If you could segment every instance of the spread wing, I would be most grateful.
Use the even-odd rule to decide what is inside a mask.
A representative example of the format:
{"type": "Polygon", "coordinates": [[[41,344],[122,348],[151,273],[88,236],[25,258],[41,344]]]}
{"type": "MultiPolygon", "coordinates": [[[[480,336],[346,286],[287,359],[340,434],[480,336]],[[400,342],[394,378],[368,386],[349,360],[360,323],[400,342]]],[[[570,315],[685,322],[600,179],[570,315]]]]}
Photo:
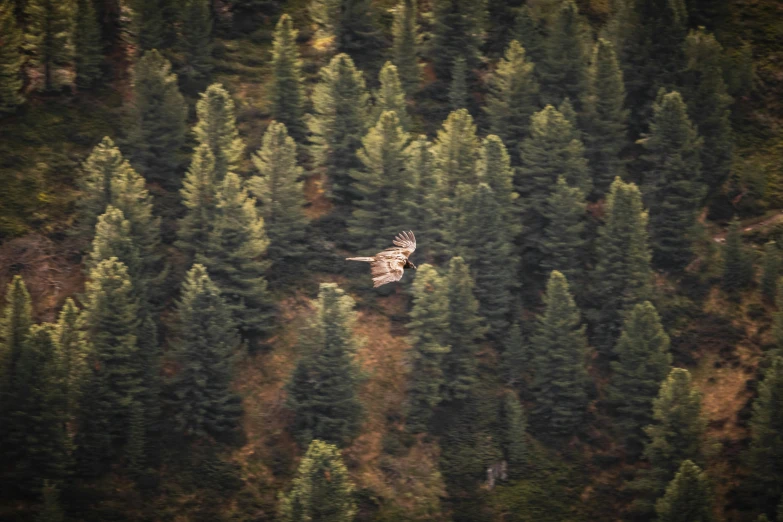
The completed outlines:
{"type": "Polygon", "coordinates": [[[397,235],[393,241],[396,246],[386,250],[391,250],[398,251],[403,254],[404,254],[407,259],[416,249],[416,240],[412,231],[403,232],[397,235]]]}
{"type": "Polygon", "coordinates": [[[402,278],[404,271],[404,266],[407,260],[407,256],[403,254],[400,250],[395,248],[381,252],[375,256],[375,260],[371,264],[371,270],[373,278],[374,288],[388,283],[398,281],[402,278]]]}

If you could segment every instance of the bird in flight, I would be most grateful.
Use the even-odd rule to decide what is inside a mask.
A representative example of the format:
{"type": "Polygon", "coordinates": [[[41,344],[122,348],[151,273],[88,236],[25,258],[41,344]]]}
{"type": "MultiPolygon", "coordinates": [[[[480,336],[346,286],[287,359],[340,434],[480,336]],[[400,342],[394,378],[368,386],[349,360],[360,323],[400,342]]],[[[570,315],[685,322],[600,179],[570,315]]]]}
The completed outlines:
{"type": "Polygon", "coordinates": [[[402,278],[405,269],[416,269],[415,265],[408,260],[409,256],[416,250],[416,240],[412,231],[399,233],[393,241],[395,247],[388,248],[372,257],[358,257],[346,258],[346,260],[354,261],[367,262],[371,263],[371,269],[375,288],[391,282],[398,281],[402,278]]]}

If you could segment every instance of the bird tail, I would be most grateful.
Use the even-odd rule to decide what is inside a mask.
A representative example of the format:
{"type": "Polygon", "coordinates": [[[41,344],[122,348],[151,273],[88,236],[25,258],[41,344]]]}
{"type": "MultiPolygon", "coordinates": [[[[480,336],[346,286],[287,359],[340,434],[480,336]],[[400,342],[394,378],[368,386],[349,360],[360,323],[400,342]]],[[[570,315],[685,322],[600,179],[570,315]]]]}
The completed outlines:
{"type": "Polygon", "coordinates": [[[354,261],[367,262],[371,262],[375,261],[375,257],[355,257],[351,258],[346,258],[346,260],[354,261]]]}

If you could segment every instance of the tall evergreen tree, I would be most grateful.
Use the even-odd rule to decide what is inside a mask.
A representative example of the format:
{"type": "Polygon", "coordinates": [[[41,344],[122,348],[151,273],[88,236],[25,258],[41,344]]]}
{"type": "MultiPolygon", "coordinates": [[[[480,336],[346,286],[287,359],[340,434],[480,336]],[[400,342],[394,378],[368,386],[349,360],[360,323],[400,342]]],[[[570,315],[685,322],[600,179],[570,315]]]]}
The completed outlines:
{"type": "Polygon", "coordinates": [[[411,180],[405,167],[405,147],[408,141],[408,135],[403,131],[396,113],[388,110],[382,114],[380,119],[363,140],[363,147],[356,153],[364,167],[352,173],[354,180],[354,192],[361,197],[354,202],[354,209],[349,224],[349,233],[357,249],[373,253],[384,247],[389,238],[398,233],[401,227],[406,228],[411,222],[415,190],[415,181],[411,180]]]}
{"type": "Polygon", "coordinates": [[[387,111],[394,111],[399,119],[403,131],[408,132],[411,126],[410,117],[408,113],[405,92],[403,89],[397,67],[389,62],[386,62],[379,74],[379,89],[375,92],[374,115],[373,121],[376,123],[382,114],[387,111]]]}
{"type": "Polygon", "coordinates": [[[765,245],[764,249],[763,268],[761,280],[761,287],[762,293],[768,301],[773,302],[777,296],[779,279],[781,270],[781,252],[775,241],[770,241],[765,245]]]}
{"type": "Polygon", "coordinates": [[[742,235],[742,228],[739,220],[735,217],[730,224],[725,239],[725,243],[723,249],[723,268],[722,285],[725,291],[734,298],[738,298],[740,292],[748,287],[752,282],[754,274],[754,269],[752,260],[743,244],[742,235]]]}
{"type": "Polygon", "coordinates": [[[501,138],[509,149],[513,163],[518,166],[520,159],[520,144],[528,135],[530,118],[538,107],[538,99],[539,87],[534,75],[534,64],[527,59],[525,50],[515,39],[510,44],[503,57],[488,82],[488,95],[485,109],[490,121],[490,131],[501,138]]]}
{"type": "Polygon", "coordinates": [[[94,86],[96,82],[101,76],[101,66],[103,62],[103,50],[101,41],[100,28],[93,0],[77,0],[74,33],[74,47],[76,83],[79,88],[89,88],[94,86]]]}
{"type": "Polygon", "coordinates": [[[728,94],[724,76],[724,56],[723,49],[713,35],[701,28],[697,31],[691,31],[685,42],[685,55],[688,63],[684,74],[682,94],[687,104],[690,117],[704,141],[701,151],[702,176],[710,195],[715,194],[729,177],[733,154],[733,144],[730,117],[730,107],[733,100],[728,94]]]}
{"type": "Polygon", "coordinates": [[[96,226],[96,230],[86,264],[86,268],[88,272],[98,265],[102,261],[114,257],[124,264],[128,268],[129,276],[134,281],[140,281],[141,260],[138,246],[134,243],[131,231],[131,224],[125,217],[122,211],[112,205],[108,205],[105,213],[99,216],[96,226]]]}
{"type": "Polygon", "coordinates": [[[307,520],[330,522],[352,522],[358,510],[353,494],[354,486],[349,477],[338,448],[321,440],[313,440],[299,465],[292,489],[287,495],[282,495],[279,513],[280,522],[295,522],[307,520]]]}
{"type": "Polygon", "coordinates": [[[130,407],[130,411],[128,435],[128,441],[125,448],[125,456],[127,460],[126,468],[132,477],[140,477],[144,470],[146,462],[145,447],[145,414],[143,404],[139,401],[134,401],[130,407]]]}
{"type": "Polygon", "coordinates": [[[274,307],[267,288],[265,273],[269,266],[266,256],[269,241],[266,234],[263,218],[258,215],[255,199],[250,197],[236,174],[229,172],[224,178],[216,197],[216,216],[204,253],[196,255],[196,260],[207,267],[211,277],[220,289],[236,323],[242,334],[250,338],[256,338],[269,332],[274,307]]]}
{"type": "Polygon", "coordinates": [[[687,115],[687,109],[679,93],[675,91],[661,96],[653,108],[653,118],[650,123],[650,133],[643,142],[647,153],[644,159],[648,165],[645,194],[650,212],[651,245],[653,249],[653,260],[659,266],[677,270],[684,268],[692,258],[692,234],[705,188],[701,180],[701,163],[699,153],[703,142],[687,115]]]}
{"type": "Polygon", "coordinates": [[[77,185],[81,193],[76,203],[77,207],[77,220],[78,226],[76,234],[83,239],[92,238],[98,217],[105,212],[107,205],[112,201],[111,192],[111,181],[115,176],[126,175],[133,169],[109,137],[104,137],[99,144],[95,146],[83,164],[81,176],[77,180],[77,185]]]}
{"type": "Polygon", "coordinates": [[[684,460],[681,465],[675,477],[669,484],[663,497],[658,500],[655,507],[659,522],[710,522],[714,520],[712,512],[713,508],[713,496],[707,476],[698,466],[689,460],[684,460]]]}
{"type": "Polygon", "coordinates": [[[195,264],[186,276],[177,306],[176,339],[172,357],[178,369],[169,379],[167,385],[172,413],[170,420],[177,433],[190,438],[216,437],[237,429],[242,411],[241,400],[231,388],[234,365],[234,353],[240,342],[230,311],[220,294],[218,287],[212,282],[204,266],[195,264]]]}
{"type": "Polygon", "coordinates": [[[435,161],[431,144],[423,134],[414,139],[405,151],[406,159],[405,169],[409,178],[416,183],[417,190],[415,195],[416,219],[417,226],[416,233],[421,245],[416,248],[421,250],[428,262],[432,262],[435,256],[445,257],[447,249],[445,217],[441,211],[448,202],[444,202],[445,188],[440,172],[433,167],[435,161]]]}
{"type": "Polygon", "coordinates": [[[625,161],[620,157],[622,150],[629,144],[627,127],[628,111],[624,108],[626,95],[623,75],[613,46],[608,40],[599,39],[594,48],[590,67],[587,76],[587,87],[583,99],[586,154],[593,174],[593,198],[597,199],[607,192],[611,183],[616,176],[623,177],[625,161]]]}
{"type": "Polygon", "coordinates": [[[525,377],[529,372],[529,363],[530,359],[528,347],[525,342],[518,322],[514,322],[511,327],[506,340],[503,344],[504,352],[503,350],[501,362],[507,384],[518,386],[522,383],[525,377]]]}
{"type": "MultiPolygon", "coordinates": [[[[340,24],[340,17],[342,6],[342,0],[309,0],[307,8],[309,18],[317,28],[315,34],[317,40],[324,40],[331,41],[332,47],[337,47],[337,35],[341,29],[340,24]]],[[[323,43],[319,41],[319,47],[323,47],[323,43]]]]}
{"type": "Polygon", "coordinates": [[[165,46],[165,24],[163,11],[164,3],[158,0],[134,0],[132,5],[133,19],[137,46],[142,51],[150,51],[154,49],[163,49],[165,46]]]}
{"type": "Polygon", "coordinates": [[[414,434],[428,431],[433,410],[443,399],[442,387],[445,383],[443,368],[443,358],[451,349],[448,344],[450,323],[449,302],[445,281],[431,265],[424,264],[419,266],[412,288],[413,304],[408,325],[410,336],[412,367],[410,376],[406,410],[407,429],[414,434]]]}
{"type": "Polygon", "coordinates": [[[208,144],[203,144],[198,146],[193,155],[191,164],[184,179],[182,188],[180,192],[186,210],[184,215],[180,220],[177,230],[178,238],[175,244],[186,254],[188,260],[192,261],[197,254],[202,254],[206,251],[210,232],[214,223],[217,211],[216,204],[218,185],[216,180],[215,159],[208,144]]]}
{"type": "Polygon", "coordinates": [[[566,98],[578,101],[585,90],[587,67],[587,53],[585,48],[587,28],[575,2],[571,0],[565,0],[556,14],[544,43],[544,53],[542,59],[537,68],[538,76],[541,83],[541,95],[544,103],[555,105],[560,103],[566,98]]]}
{"type": "Polygon", "coordinates": [[[451,73],[451,80],[449,86],[448,93],[449,109],[452,111],[471,107],[470,99],[471,95],[468,83],[468,72],[465,59],[462,56],[455,58],[451,73]]]}
{"type": "Polygon", "coordinates": [[[747,461],[750,470],[749,489],[754,501],[762,511],[772,512],[783,493],[783,440],[780,435],[783,431],[783,420],[779,414],[783,405],[783,359],[779,355],[773,357],[770,365],[765,372],[763,380],[760,385],[758,397],[754,400],[750,423],[751,433],[751,443],[747,455],[747,461]]]}
{"type": "MultiPolygon", "coordinates": [[[[584,193],[578,188],[569,186],[563,177],[559,175],[557,182],[545,204],[542,212],[547,221],[543,234],[541,245],[543,256],[541,265],[544,270],[549,271],[556,270],[562,273],[577,289],[583,287],[586,282],[585,264],[586,252],[585,228],[586,224],[586,205],[584,193]]],[[[582,291],[576,291],[577,297],[580,298],[584,295],[582,291]]]]}
{"type": "Polygon", "coordinates": [[[16,275],[7,287],[5,294],[5,302],[0,323],[0,377],[0,398],[4,406],[8,406],[9,394],[12,389],[19,359],[23,351],[23,344],[33,324],[32,317],[32,305],[30,295],[21,276],[16,275]]]}
{"type": "Polygon", "coordinates": [[[45,91],[51,91],[59,87],[61,80],[57,75],[58,69],[70,66],[73,59],[73,33],[74,11],[72,2],[53,0],[27,0],[25,4],[24,13],[25,24],[24,47],[29,56],[28,64],[32,66],[43,70],[44,86],[45,91]]]}
{"type": "Polygon", "coordinates": [[[303,170],[297,163],[297,148],[293,138],[289,136],[285,124],[272,122],[264,135],[261,149],[253,157],[253,162],[259,174],[248,181],[249,190],[259,199],[266,232],[270,241],[267,253],[272,264],[271,268],[275,276],[272,281],[282,277],[292,278],[300,272],[296,264],[305,258],[308,248],[308,240],[307,236],[308,220],[304,212],[306,202],[303,190],[303,170]]]}
{"type": "Polygon", "coordinates": [[[521,45],[525,50],[531,61],[535,64],[541,63],[544,59],[545,53],[545,33],[544,20],[538,18],[531,7],[531,6],[525,3],[518,10],[515,20],[514,37],[521,45]]]}
{"type": "Polygon", "coordinates": [[[480,50],[483,42],[483,24],[486,13],[484,2],[476,2],[468,0],[438,0],[434,6],[434,23],[431,47],[431,57],[437,78],[443,82],[450,82],[456,58],[461,57],[465,60],[467,70],[473,70],[477,68],[482,58],[480,50]]]}
{"type": "Polygon", "coordinates": [[[523,477],[526,467],[530,464],[531,452],[527,438],[527,420],[522,406],[513,392],[507,391],[504,395],[500,417],[503,425],[502,439],[503,453],[509,468],[509,475],[513,478],[523,477]]]}
{"type": "Polygon", "coordinates": [[[53,482],[46,480],[42,489],[42,505],[40,510],[34,522],[64,522],[65,516],[61,506],[59,489],[53,482]]]}
{"type": "Polygon", "coordinates": [[[417,11],[417,0],[401,0],[395,9],[394,18],[392,29],[393,39],[392,49],[393,63],[397,66],[402,84],[406,92],[409,96],[415,93],[421,81],[421,71],[418,63],[417,46],[418,42],[417,11]]]}
{"type": "Polygon", "coordinates": [[[292,19],[287,14],[283,14],[277,24],[274,33],[272,56],[272,67],[274,72],[270,95],[271,103],[270,113],[274,119],[285,125],[292,137],[298,141],[305,139],[306,129],[304,118],[306,98],[301,68],[302,64],[297,46],[298,31],[294,27],[292,19]]]}
{"type": "Polygon", "coordinates": [[[644,458],[649,464],[649,468],[640,469],[630,486],[632,490],[638,492],[634,501],[634,510],[642,515],[652,516],[655,501],[663,495],[667,485],[675,476],[683,461],[690,460],[698,464],[703,463],[702,440],[707,425],[701,413],[701,395],[693,388],[689,371],[679,368],[674,368],[661,386],[658,396],[653,402],[653,423],[645,429],[648,439],[644,449],[644,458]]]}
{"type": "MultiPolygon", "coordinates": [[[[80,415],[78,429],[75,438],[76,450],[74,455],[79,476],[91,478],[99,477],[110,468],[115,452],[112,446],[112,438],[113,420],[112,416],[114,406],[108,382],[109,374],[100,366],[95,364],[97,359],[93,353],[85,378],[84,391],[80,407],[82,411],[89,412],[89,415],[80,415]]],[[[129,429],[129,420],[126,425],[129,429]]]]}
{"type": "Polygon", "coordinates": [[[622,333],[613,350],[617,360],[610,363],[613,373],[607,389],[607,400],[616,416],[616,423],[624,437],[629,451],[633,453],[640,451],[644,438],[642,429],[652,422],[652,404],[658,393],[662,382],[670,372],[671,358],[669,351],[670,340],[663,328],[655,307],[648,301],[636,305],[630,310],[624,323],[622,333]]]}
{"type": "Polygon", "coordinates": [[[171,73],[171,64],[156,49],[145,53],[135,66],[133,76],[134,97],[130,110],[131,124],[128,134],[128,140],[131,151],[130,160],[148,180],[159,183],[169,190],[173,190],[179,187],[179,170],[183,162],[182,149],[185,141],[187,109],[185,101],[178,87],[176,75],[171,73]]]}
{"type": "Polygon", "coordinates": [[[598,347],[607,355],[619,335],[624,312],[634,305],[650,298],[652,277],[647,231],[647,214],[643,209],[641,193],[633,183],[626,183],[616,177],[606,198],[604,223],[599,229],[595,247],[597,262],[594,272],[591,297],[598,305],[591,311],[598,347]]]}
{"type": "Polygon", "coordinates": [[[505,224],[504,227],[509,238],[513,238],[519,233],[518,216],[518,211],[516,207],[518,196],[514,191],[514,170],[511,165],[511,159],[508,151],[502,140],[496,135],[489,134],[483,141],[477,166],[479,180],[485,183],[492,189],[499,208],[498,211],[505,224]]]}
{"type": "Polygon", "coordinates": [[[359,343],[353,333],[353,327],[356,320],[355,301],[334,283],[321,283],[315,313],[301,338],[300,347],[303,353],[287,385],[288,396],[287,405],[294,413],[293,433],[303,447],[318,439],[342,446],[347,444],[358,434],[363,414],[363,408],[358,396],[358,386],[361,374],[354,357],[359,343]]]}
{"type": "Polygon", "coordinates": [[[319,73],[319,82],[316,86],[312,95],[313,113],[307,121],[316,162],[324,171],[331,185],[331,197],[337,202],[348,203],[356,197],[351,188],[350,172],[354,169],[360,168],[361,164],[355,153],[361,145],[361,139],[369,125],[369,95],[366,89],[363,74],[355,66],[352,59],[347,54],[338,54],[319,73]]]}
{"type": "Polygon", "coordinates": [[[476,126],[472,117],[466,109],[461,109],[451,113],[443,124],[443,128],[439,130],[432,149],[435,157],[436,167],[440,172],[444,182],[452,195],[458,183],[475,184],[477,180],[477,173],[476,166],[479,156],[479,143],[476,133],[476,126]]]}
{"type": "Polygon", "coordinates": [[[75,420],[88,371],[87,365],[88,349],[80,324],[80,313],[73,300],[68,297],[60,312],[56,328],[56,335],[58,358],[62,367],[64,393],[66,398],[66,408],[68,420],[75,420]]]}
{"type": "Polygon", "coordinates": [[[489,57],[496,58],[501,55],[515,37],[516,27],[516,13],[518,9],[518,1],[510,2],[504,1],[490,0],[486,2],[486,18],[485,22],[486,32],[486,36],[483,49],[489,57]]]}
{"type": "Polygon", "coordinates": [[[24,103],[25,98],[22,92],[23,82],[22,74],[23,58],[21,51],[23,39],[23,35],[14,15],[14,10],[12,4],[6,3],[0,7],[0,32],[3,36],[3,44],[0,48],[0,114],[14,112],[16,108],[24,103]]]}
{"type": "Polygon", "coordinates": [[[210,80],[213,67],[212,51],[213,47],[213,25],[211,5],[210,0],[188,0],[180,9],[184,30],[180,31],[178,46],[182,54],[184,63],[180,74],[184,79],[189,92],[196,92],[205,88],[210,80]]]}
{"type": "Polygon", "coordinates": [[[201,94],[196,106],[198,122],[194,128],[194,132],[199,145],[208,145],[213,155],[215,163],[215,183],[221,183],[228,172],[237,172],[245,147],[244,143],[238,134],[235,117],[235,106],[231,97],[221,84],[216,83],[209,86],[205,92],[201,94]]]}
{"type": "Polygon", "coordinates": [[[544,300],[545,310],[538,319],[534,334],[531,340],[532,362],[534,370],[533,390],[535,401],[533,412],[534,419],[543,431],[558,435],[568,435],[574,433],[583,421],[588,400],[587,393],[588,377],[586,367],[587,340],[584,327],[581,323],[580,313],[570,293],[567,279],[559,272],[553,271],[549,279],[544,300]]]}

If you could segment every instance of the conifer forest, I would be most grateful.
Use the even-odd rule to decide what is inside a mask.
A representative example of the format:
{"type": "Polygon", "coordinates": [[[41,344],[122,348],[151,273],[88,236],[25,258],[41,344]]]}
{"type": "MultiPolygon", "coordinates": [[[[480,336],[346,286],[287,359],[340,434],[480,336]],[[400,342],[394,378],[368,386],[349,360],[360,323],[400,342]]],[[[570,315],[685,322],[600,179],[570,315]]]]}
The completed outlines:
{"type": "Polygon", "coordinates": [[[783,522],[783,5],[777,0],[0,0],[0,522],[783,522]],[[369,264],[345,260],[389,249],[397,233],[411,230],[418,245],[401,280],[374,288],[369,264]]]}

